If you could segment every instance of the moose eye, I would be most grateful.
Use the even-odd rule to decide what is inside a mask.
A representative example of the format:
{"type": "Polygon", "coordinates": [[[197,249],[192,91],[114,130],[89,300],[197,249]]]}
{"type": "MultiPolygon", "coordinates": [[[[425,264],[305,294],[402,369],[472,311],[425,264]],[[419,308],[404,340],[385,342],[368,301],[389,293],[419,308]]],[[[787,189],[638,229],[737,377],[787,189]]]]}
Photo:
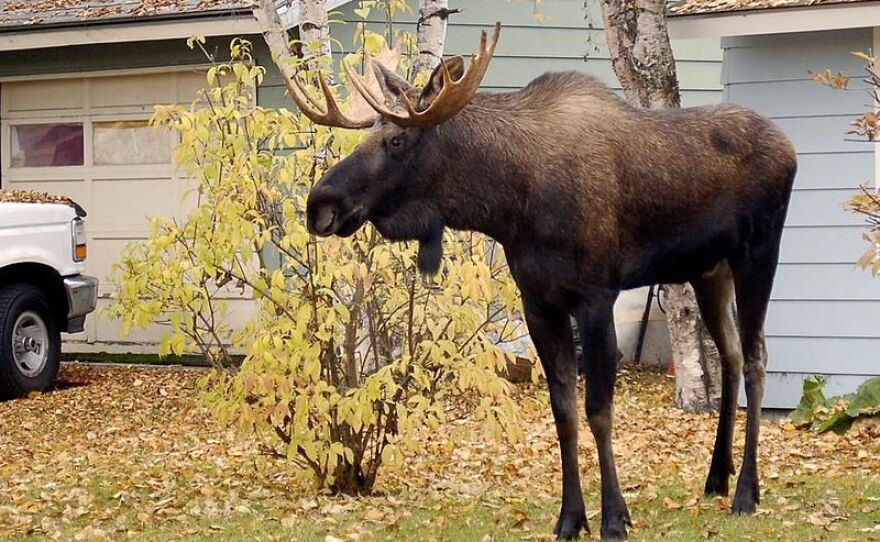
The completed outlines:
{"type": "Polygon", "coordinates": [[[389,141],[390,146],[393,148],[397,148],[401,146],[403,142],[403,138],[400,136],[393,136],[389,141]]]}

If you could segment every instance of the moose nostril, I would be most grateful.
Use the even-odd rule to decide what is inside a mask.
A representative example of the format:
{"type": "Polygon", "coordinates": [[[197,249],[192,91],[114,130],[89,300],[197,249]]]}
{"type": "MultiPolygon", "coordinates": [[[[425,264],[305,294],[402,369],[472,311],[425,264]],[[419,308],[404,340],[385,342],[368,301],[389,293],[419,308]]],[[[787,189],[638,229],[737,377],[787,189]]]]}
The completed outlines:
{"type": "Polygon", "coordinates": [[[324,234],[332,234],[332,229],[338,215],[338,211],[335,205],[331,205],[327,206],[323,206],[319,209],[314,222],[314,228],[317,233],[324,234]]]}

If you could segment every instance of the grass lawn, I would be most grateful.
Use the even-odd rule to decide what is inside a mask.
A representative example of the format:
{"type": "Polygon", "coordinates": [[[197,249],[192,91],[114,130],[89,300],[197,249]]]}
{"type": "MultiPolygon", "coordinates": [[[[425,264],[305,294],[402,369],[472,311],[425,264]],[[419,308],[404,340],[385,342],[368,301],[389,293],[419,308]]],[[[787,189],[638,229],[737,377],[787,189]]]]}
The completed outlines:
{"type": "MultiPolygon", "coordinates": [[[[314,494],[307,481],[281,463],[267,460],[248,442],[214,423],[198,405],[196,386],[201,370],[160,369],[65,365],[56,390],[26,399],[0,403],[0,540],[180,540],[203,541],[257,540],[338,542],[352,540],[504,541],[547,540],[556,518],[560,478],[556,441],[545,392],[540,387],[521,390],[525,441],[510,444],[484,439],[477,424],[464,419],[420,436],[423,447],[402,465],[389,466],[381,475],[376,497],[356,499],[314,494]]],[[[876,419],[861,423],[845,436],[806,434],[784,423],[765,421],[762,430],[761,466],[763,498],[758,514],[750,518],[731,518],[728,499],[703,500],[700,495],[710,456],[716,420],[713,416],[685,414],[671,408],[671,382],[658,375],[624,371],[617,389],[615,447],[621,481],[634,522],[631,541],[880,541],[880,424],[876,419]]],[[[581,423],[582,479],[594,539],[598,539],[598,469],[591,435],[581,423]]],[[[742,453],[742,422],[740,418],[736,454],[742,453]]]]}

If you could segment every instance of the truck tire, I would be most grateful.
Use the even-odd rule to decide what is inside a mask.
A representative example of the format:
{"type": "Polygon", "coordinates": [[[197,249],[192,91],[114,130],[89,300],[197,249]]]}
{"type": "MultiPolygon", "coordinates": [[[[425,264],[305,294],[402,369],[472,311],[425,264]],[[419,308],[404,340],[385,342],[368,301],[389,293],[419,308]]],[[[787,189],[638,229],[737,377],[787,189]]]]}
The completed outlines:
{"type": "Polygon", "coordinates": [[[60,332],[46,295],[39,288],[26,284],[14,284],[0,288],[0,397],[6,398],[21,397],[33,391],[44,391],[50,387],[56,376],[59,368],[61,344],[60,332]]]}

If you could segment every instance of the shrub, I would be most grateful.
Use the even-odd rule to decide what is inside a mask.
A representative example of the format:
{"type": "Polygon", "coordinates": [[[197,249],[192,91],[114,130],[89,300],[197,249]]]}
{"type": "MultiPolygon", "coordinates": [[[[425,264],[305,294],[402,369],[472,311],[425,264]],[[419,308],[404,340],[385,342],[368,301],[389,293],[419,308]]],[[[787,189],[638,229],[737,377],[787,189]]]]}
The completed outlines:
{"type": "Polygon", "coordinates": [[[808,377],[804,382],[802,398],[797,408],[790,416],[791,421],[797,426],[823,432],[831,430],[840,433],[847,431],[856,419],[880,414],[880,377],[875,377],[864,382],[855,393],[837,397],[826,398],[823,391],[826,381],[821,377],[808,377]]]}
{"type": "MultiPolygon", "coordinates": [[[[231,62],[213,66],[206,76],[210,85],[190,107],[158,106],[151,123],[174,132],[180,139],[175,161],[192,183],[193,210],[183,222],[154,217],[148,240],[128,246],[116,268],[118,291],[111,311],[129,329],[158,321],[170,327],[161,347],[164,354],[197,350],[218,367],[229,368],[232,352],[245,354],[240,368],[215,371],[205,381],[207,407],[221,420],[258,439],[264,450],[311,473],[320,486],[347,493],[369,493],[383,462],[397,460],[416,447],[415,429],[436,427],[454,413],[465,411],[482,418],[489,433],[517,439],[516,410],[509,383],[501,377],[507,355],[498,346],[518,334],[514,311],[517,295],[499,248],[477,234],[451,232],[445,236],[446,260],[436,280],[417,274],[415,244],[385,243],[369,225],[349,239],[316,240],[305,229],[304,211],[307,192],[325,171],[359,144],[361,133],[315,126],[297,113],[254,106],[255,89],[264,71],[252,62],[249,43],[237,40],[231,45],[231,62]],[[256,311],[241,328],[229,324],[229,296],[238,291],[256,299],[256,311]]],[[[383,47],[381,36],[364,41],[383,47]]]]}

